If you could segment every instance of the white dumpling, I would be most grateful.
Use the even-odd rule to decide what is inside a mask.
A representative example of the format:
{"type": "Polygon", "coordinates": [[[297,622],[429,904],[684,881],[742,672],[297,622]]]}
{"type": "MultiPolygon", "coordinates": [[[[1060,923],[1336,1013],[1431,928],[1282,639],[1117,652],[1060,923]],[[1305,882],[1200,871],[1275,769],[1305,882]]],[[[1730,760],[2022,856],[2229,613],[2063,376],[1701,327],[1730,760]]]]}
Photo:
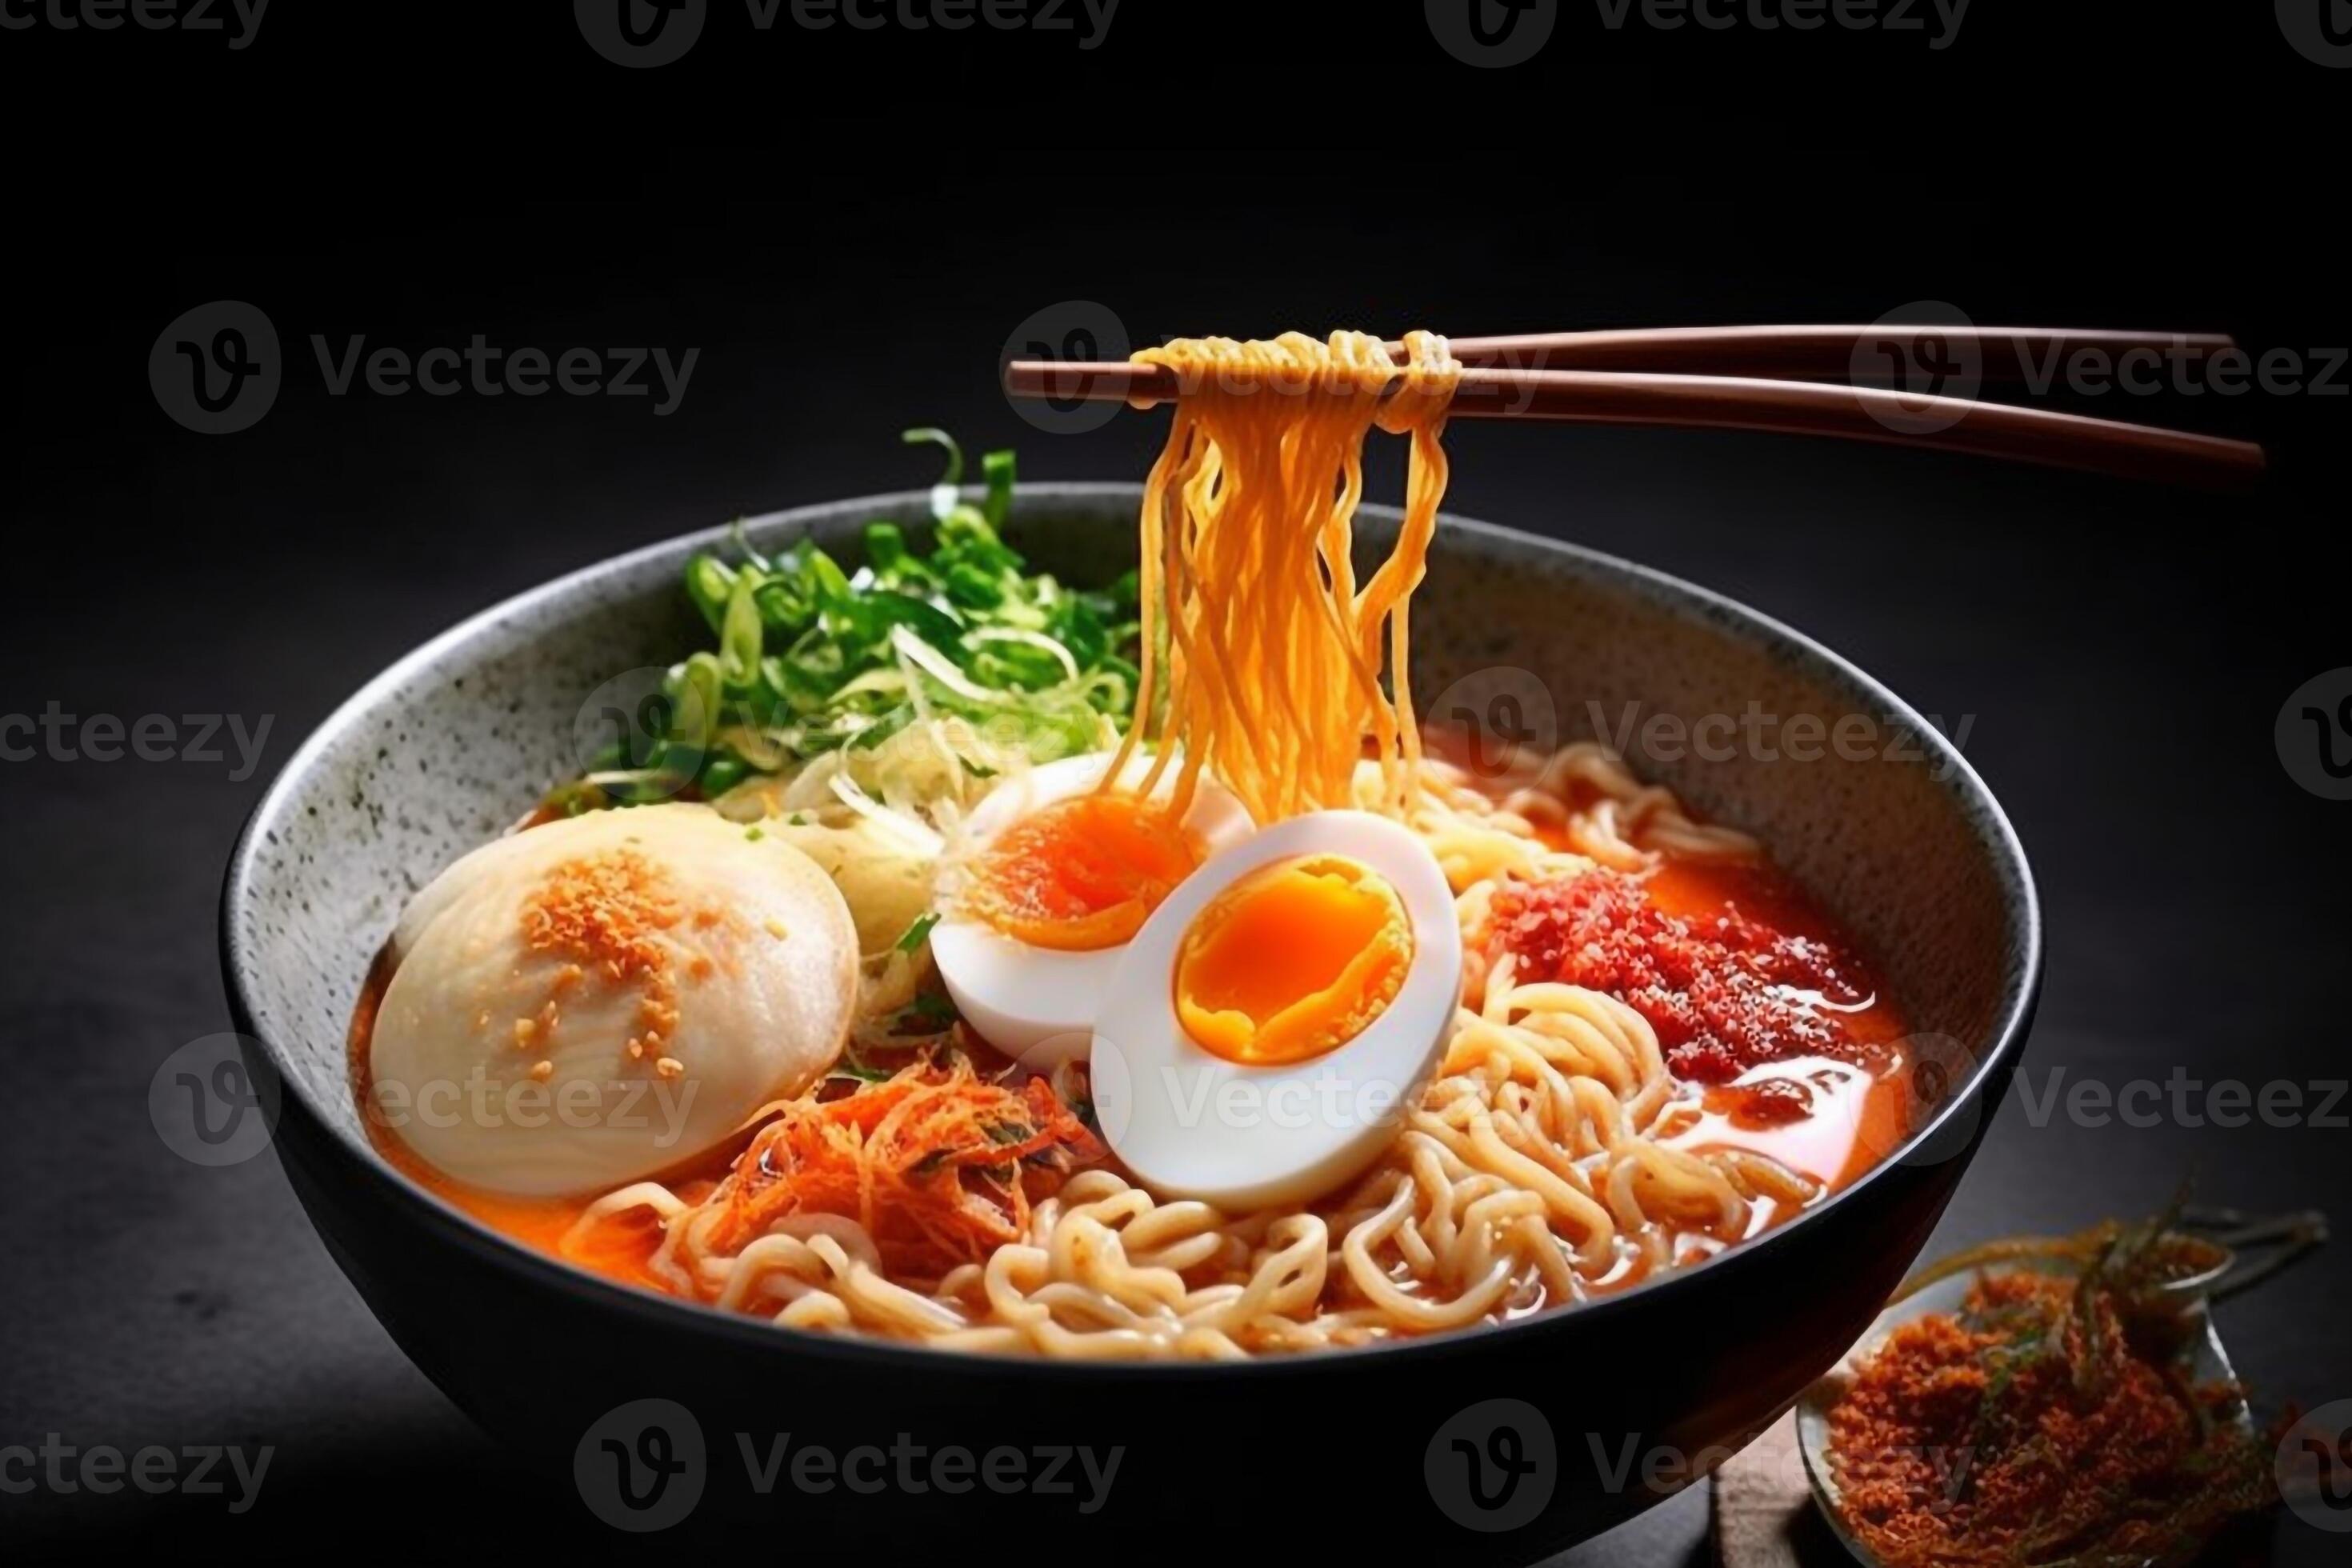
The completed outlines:
{"type": "Polygon", "coordinates": [[[525,1196],[593,1193],[661,1172],[713,1147],[768,1101],[803,1091],[837,1059],[856,1006],[858,939],[836,885],[800,850],[696,805],[669,805],[593,814],[515,834],[459,860],[414,900],[394,941],[395,967],[369,1039],[370,1110],[441,1172],[479,1188],[525,1196]]]}

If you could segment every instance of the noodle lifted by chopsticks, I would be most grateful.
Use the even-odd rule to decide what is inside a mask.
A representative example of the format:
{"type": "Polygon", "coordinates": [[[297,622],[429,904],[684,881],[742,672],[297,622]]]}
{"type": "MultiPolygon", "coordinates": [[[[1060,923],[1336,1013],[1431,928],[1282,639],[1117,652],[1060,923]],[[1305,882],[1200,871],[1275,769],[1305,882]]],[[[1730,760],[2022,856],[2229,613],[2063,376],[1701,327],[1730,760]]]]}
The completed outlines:
{"type": "Polygon", "coordinates": [[[1381,765],[1386,809],[1401,816],[1416,793],[1421,748],[1407,685],[1410,595],[1422,579],[1448,470],[1439,437],[1460,368],[1442,336],[1407,333],[1407,363],[1400,368],[1377,337],[1341,331],[1322,343],[1296,331],[1267,342],[1180,340],[1133,357],[1176,370],[1186,391],[1147,484],[1140,517],[1143,656],[1134,722],[1107,777],[1118,778],[1165,693],[1161,749],[1142,791],[1148,796],[1172,757],[1181,758],[1174,810],[1181,816],[1202,768],[1211,768],[1262,826],[1309,811],[1352,805],[1352,777],[1367,740],[1381,765]],[[1372,425],[1412,437],[1405,517],[1392,554],[1360,585],[1351,558],[1354,515],[1362,492],[1362,441],[1372,425]],[[1391,673],[1389,690],[1381,682],[1384,652],[1391,673]]]}

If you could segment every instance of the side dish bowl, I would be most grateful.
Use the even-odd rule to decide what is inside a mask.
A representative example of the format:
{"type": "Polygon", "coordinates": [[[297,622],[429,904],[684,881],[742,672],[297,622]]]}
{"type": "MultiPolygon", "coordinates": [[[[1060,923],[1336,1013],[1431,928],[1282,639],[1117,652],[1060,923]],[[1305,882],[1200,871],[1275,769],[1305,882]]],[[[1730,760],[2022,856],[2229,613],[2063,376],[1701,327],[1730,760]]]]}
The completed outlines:
{"type": "MultiPolygon", "coordinates": [[[[1767,746],[1630,759],[1702,813],[1748,829],[1871,953],[1944,1076],[1936,1111],[1869,1174],[1758,1240],[1612,1297],[1497,1326],[1355,1350],[1220,1364],[1110,1365],[975,1357],[794,1331],[607,1283],[502,1239],[409,1182],[371,1148],[346,1077],[346,1032],[362,982],[407,896],[443,865],[515,822],[544,787],[578,770],[576,720],[589,693],[620,673],[680,658],[702,633],[679,584],[685,561],[720,531],[673,540],[593,566],[487,610],[410,654],[353,697],[306,742],[258,805],[232,859],[222,895],[222,963],[251,1069],[283,1082],[277,1152],[326,1246],[404,1352],[487,1430],[560,1475],[594,1468],[599,1419],[632,1400],[671,1400],[691,1417],[698,1519],[753,1513],[794,1521],[793,1545],[827,1538],[899,1543],[1045,1526],[1059,1546],[1183,1539],[1244,1555],[1369,1533],[1392,1560],[1424,1546],[1452,1561],[1530,1561],[1629,1517],[1763,1427],[1860,1337],[1918,1253],[1973,1155],[2021,1055],[2042,972],[2041,921],[2024,851],[1982,781],[1934,729],[1869,676],[1801,634],[1709,592],[1623,562],[1498,527],[1448,518],[1412,615],[1422,711],[1444,721],[1448,693],[1548,690],[1559,744],[1624,715],[1815,715],[1828,736],[1849,715],[1871,721],[1874,754],[1824,744],[1809,761],[1767,746]],[[945,1490],[893,1448],[1124,1451],[1101,1502],[1040,1484],[945,1490]],[[1465,1509],[1459,1414],[1507,1399],[1540,1508],[1465,1509]],[[833,1480],[823,1489],[761,1468],[783,1433],[791,1448],[879,1449],[880,1496],[833,1480]]],[[[1026,485],[1008,534],[1034,562],[1074,583],[1104,582],[1131,563],[1136,486],[1026,485]]],[[[784,511],[746,525],[762,549],[809,534],[849,560],[869,519],[925,525],[927,491],[784,511]]],[[[1358,527],[1366,547],[1386,549],[1397,514],[1366,506],[1358,527]]]]}

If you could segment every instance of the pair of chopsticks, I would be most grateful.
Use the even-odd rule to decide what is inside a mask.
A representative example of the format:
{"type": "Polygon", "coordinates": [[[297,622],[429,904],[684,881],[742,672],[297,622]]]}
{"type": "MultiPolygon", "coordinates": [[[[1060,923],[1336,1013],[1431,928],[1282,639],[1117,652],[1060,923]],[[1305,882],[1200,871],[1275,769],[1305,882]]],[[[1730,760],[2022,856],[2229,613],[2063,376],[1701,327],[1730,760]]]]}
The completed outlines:
{"type": "MultiPolygon", "coordinates": [[[[2265,470],[2263,449],[2253,443],[2044,409],[1847,384],[1859,363],[1961,363],[1969,353],[1981,382],[2011,384],[2064,366],[2086,350],[2103,353],[2111,367],[2132,350],[2201,364],[2236,345],[2228,336],[2064,329],[1906,325],[1685,328],[1549,333],[1454,340],[1451,348],[1464,368],[1450,416],[1544,419],[1589,424],[1740,429],[1830,437],[1953,451],[2139,479],[2220,487],[2250,484],[2265,470]]],[[[1168,367],[1116,363],[1013,361],[1005,367],[1005,390],[1014,397],[1123,402],[1143,408],[1181,395],[1178,374],[1168,367]]]]}

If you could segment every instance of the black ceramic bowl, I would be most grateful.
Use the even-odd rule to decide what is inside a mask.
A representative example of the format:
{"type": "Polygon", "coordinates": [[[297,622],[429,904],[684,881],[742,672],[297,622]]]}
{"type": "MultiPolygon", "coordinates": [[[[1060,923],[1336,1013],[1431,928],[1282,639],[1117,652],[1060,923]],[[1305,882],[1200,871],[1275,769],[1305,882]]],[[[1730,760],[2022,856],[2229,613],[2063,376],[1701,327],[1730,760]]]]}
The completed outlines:
{"type": "MultiPolygon", "coordinates": [[[[488,610],[420,648],[366,687],[307,741],[254,814],[224,886],[223,949],[229,995],[256,1071],[283,1080],[278,1155],[325,1243],[400,1345],[463,1409],[528,1459],[580,1478],[584,1500],[635,1526],[692,1508],[684,1531],[749,1512],[785,1521],[780,1551],[827,1539],[957,1549],[1146,1543],[1251,1561],[1370,1545],[1382,1561],[1527,1561],[1610,1527],[1689,1480],[1780,1413],[1867,1327],[1948,1203],[2016,1065],[2039,984],[2040,919],[2023,851],[1981,781],[1929,725],[1864,673],[1790,629],[1705,591],[1627,563],[1465,520],[1443,526],[1413,623],[1423,711],[1466,676],[1511,666],[1549,689],[1560,743],[1638,715],[1764,714],[1870,723],[1874,745],[1742,746],[1722,762],[1654,747],[1635,763],[1711,816],[1747,827],[1867,947],[1921,1034],[1959,1043],[1939,1111],[1866,1178],[1756,1242],[1612,1298],[1510,1324],[1373,1348],[1235,1364],[1100,1365],[964,1356],[792,1331],[603,1282],[507,1242],[409,1183],[371,1150],[345,1078],[346,1024],[363,977],[407,895],[457,855],[509,826],[546,784],[578,769],[573,723],[588,693],[620,672],[678,658],[704,635],[679,587],[683,562],[719,535],[677,539],[588,569],[488,610]],[[657,1436],[614,1408],[647,1398],[676,1402],[657,1436]],[[1507,1399],[1513,1437],[1493,1438],[1479,1404],[1507,1399]],[[815,1446],[847,1468],[799,1471],[794,1456],[815,1446]],[[1107,1489],[1084,1468],[1121,1450],[1107,1489]],[[1475,1478],[1494,1510],[1461,1504],[1475,1478]],[[771,1490],[757,1484],[788,1433],[771,1490]],[[612,1498],[625,1478],[644,1512],[612,1498]]],[[[1075,582],[1104,581],[1131,562],[1132,486],[1028,486],[1012,535],[1034,561],[1075,582]]],[[[805,532],[853,557],[866,520],[922,523],[927,497],[912,493],[788,511],[753,523],[752,541],[772,547],[805,532]]],[[[1393,529],[1395,514],[1367,510],[1367,534],[1393,529]]]]}

